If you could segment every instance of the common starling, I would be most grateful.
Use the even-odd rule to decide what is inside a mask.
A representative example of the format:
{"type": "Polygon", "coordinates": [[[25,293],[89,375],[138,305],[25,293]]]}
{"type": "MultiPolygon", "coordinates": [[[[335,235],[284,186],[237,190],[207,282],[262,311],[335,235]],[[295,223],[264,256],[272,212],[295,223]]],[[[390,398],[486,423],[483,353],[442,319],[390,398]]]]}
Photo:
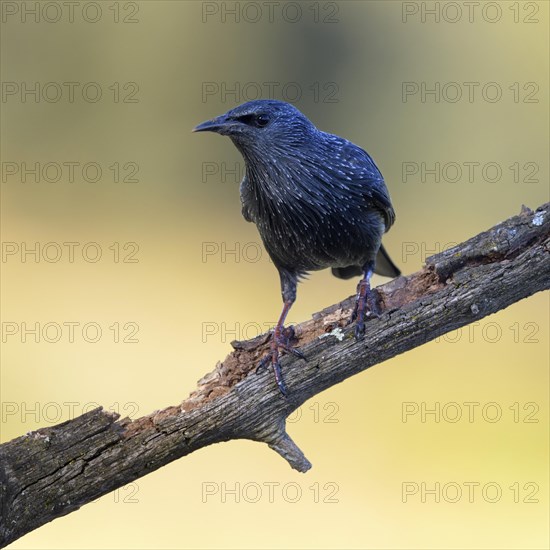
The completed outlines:
{"type": "Polygon", "coordinates": [[[229,136],[244,158],[246,171],[239,188],[244,219],[256,224],[266,250],[279,272],[284,306],[272,336],[270,354],[261,361],[260,367],[271,363],[279,389],[285,396],[287,392],[278,358],[282,350],[304,358],[291,344],[293,333],[292,327],[284,329],[284,322],[295,299],[298,280],[309,272],[329,268],[335,276],[344,279],[362,275],[357,290],[357,299],[351,321],[356,321],[355,335],[359,340],[364,334],[366,313],[376,315],[376,301],[370,287],[372,272],[392,278],[401,275],[381,244],[382,235],[393,225],[395,215],[383,177],[368,153],[346,139],[321,131],[295,107],[285,102],[273,100],[255,100],[243,104],[218,117],[198,125],[193,131],[210,131],[229,136]]]}

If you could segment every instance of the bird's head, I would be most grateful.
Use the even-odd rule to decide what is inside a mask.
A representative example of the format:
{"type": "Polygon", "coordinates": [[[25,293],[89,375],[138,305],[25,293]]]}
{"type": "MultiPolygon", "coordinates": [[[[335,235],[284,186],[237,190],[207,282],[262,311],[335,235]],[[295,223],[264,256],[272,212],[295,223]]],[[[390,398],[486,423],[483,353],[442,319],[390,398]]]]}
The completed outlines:
{"type": "Polygon", "coordinates": [[[295,147],[307,142],[312,133],[316,131],[315,126],[295,107],[285,102],[273,100],[255,100],[243,104],[222,115],[198,125],[192,130],[195,132],[210,131],[229,136],[238,148],[245,154],[262,154],[295,147]]]}

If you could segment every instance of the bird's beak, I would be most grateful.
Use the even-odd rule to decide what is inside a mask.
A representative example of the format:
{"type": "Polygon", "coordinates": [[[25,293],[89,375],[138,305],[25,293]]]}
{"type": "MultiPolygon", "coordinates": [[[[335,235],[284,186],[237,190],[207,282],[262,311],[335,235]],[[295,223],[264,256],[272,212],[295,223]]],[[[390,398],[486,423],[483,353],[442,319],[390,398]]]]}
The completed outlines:
{"type": "Polygon", "coordinates": [[[224,133],[224,130],[226,130],[230,123],[224,114],[211,120],[206,121],[196,126],[192,131],[195,132],[210,131],[220,133],[224,133]]]}

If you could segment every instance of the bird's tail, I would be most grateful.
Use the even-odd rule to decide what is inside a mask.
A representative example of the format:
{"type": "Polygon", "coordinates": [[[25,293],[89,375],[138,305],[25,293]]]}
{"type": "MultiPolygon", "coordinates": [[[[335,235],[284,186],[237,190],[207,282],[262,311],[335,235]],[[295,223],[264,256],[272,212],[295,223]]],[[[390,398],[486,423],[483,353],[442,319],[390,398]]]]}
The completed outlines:
{"type": "MultiPolygon", "coordinates": [[[[374,272],[379,275],[393,278],[397,277],[402,273],[395,265],[382,245],[381,245],[376,258],[374,272]]],[[[354,277],[363,275],[362,267],[358,266],[348,266],[342,268],[338,267],[336,268],[332,268],[333,275],[342,279],[349,279],[354,277]]]]}
{"type": "Polygon", "coordinates": [[[375,265],[374,272],[379,275],[394,278],[400,276],[401,272],[397,266],[393,262],[386,251],[382,244],[377,255],[375,265]]]}

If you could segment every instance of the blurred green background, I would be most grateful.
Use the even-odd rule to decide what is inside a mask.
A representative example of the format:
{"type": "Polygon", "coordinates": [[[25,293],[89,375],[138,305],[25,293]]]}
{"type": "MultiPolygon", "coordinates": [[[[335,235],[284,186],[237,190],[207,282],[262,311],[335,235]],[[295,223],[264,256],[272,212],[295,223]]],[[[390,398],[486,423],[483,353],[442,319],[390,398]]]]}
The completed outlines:
{"type": "MultiPolygon", "coordinates": [[[[230,351],[230,340],[255,336],[276,321],[281,305],[278,276],[259,244],[255,227],[241,219],[238,189],[242,160],[228,138],[190,133],[193,126],[256,96],[291,100],[321,129],[342,135],[368,150],[386,178],[398,219],[385,239],[386,247],[406,275],[420,268],[426,256],[463,240],[519,212],[522,204],[534,208],[548,200],[548,2],[195,2],[191,1],[85,2],[68,7],[62,2],[3,2],[1,23],[2,288],[1,441],[68,419],[98,404],[134,418],[182,401],[204,374],[230,351]]],[[[317,396],[290,419],[289,431],[315,466],[307,475],[298,474],[265,446],[239,440],[201,450],[34,532],[12,544],[12,548],[548,548],[548,427],[549,294],[539,294],[466,328],[378,366],[317,396]]],[[[320,272],[301,285],[289,321],[296,322],[353,293],[356,285],[320,272]]]]}

